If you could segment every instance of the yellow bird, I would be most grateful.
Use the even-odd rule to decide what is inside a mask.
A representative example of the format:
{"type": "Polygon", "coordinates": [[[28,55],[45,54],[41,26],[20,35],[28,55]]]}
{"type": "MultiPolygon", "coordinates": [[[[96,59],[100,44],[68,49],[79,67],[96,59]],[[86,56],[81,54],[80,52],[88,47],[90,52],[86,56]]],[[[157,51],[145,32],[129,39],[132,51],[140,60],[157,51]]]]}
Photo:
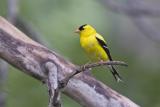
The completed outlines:
{"type": "MultiPolygon", "coordinates": [[[[91,61],[97,62],[98,61],[112,61],[112,56],[111,58],[110,52],[106,44],[106,42],[102,36],[96,32],[96,31],[91,25],[85,24],[81,26],[75,31],[75,32],[79,34],[80,36],[80,43],[82,47],[83,49],[84,47],[84,49],[88,55],[90,57],[91,61]]],[[[117,82],[121,81],[121,77],[116,70],[111,64],[109,67],[111,72],[116,80],[117,82]]]]}

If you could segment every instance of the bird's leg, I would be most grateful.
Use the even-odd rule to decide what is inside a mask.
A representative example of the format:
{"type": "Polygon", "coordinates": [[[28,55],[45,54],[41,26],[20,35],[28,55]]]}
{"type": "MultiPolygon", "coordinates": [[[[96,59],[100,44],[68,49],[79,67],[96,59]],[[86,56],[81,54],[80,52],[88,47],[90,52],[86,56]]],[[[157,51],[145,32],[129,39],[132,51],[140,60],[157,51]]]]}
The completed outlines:
{"type": "MultiPolygon", "coordinates": [[[[90,61],[88,61],[88,62],[81,66],[82,71],[83,70],[87,68],[85,67],[92,62],[90,61]]],[[[84,72],[89,70],[89,71],[93,68],[89,68],[89,69],[84,71],[84,72]]]]}
{"type": "Polygon", "coordinates": [[[84,74],[89,75],[91,75],[91,72],[89,72],[93,69],[91,68],[86,68],[90,63],[91,65],[91,61],[88,61],[88,62],[80,67],[83,73],[84,71],[84,74]]]}
{"type": "Polygon", "coordinates": [[[104,62],[101,58],[99,62],[104,62]]]}

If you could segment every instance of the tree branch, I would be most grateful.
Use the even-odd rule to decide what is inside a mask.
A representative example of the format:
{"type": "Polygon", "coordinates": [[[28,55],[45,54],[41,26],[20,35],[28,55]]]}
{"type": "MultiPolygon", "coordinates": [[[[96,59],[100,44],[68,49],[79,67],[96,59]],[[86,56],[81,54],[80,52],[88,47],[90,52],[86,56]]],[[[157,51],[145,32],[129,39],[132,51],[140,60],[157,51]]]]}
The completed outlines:
{"type": "Polygon", "coordinates": [[[8,67],[6,63],[6,62],[1,59],[0,60],[0,103],[0,107],[5,107],[6,100],[5,102],[6,98],[6,94],[3,92],[1,92],[2,91],[1,87],[2,89],[3,87],[6,82],[7,75],[8,71],[8,67]]]}
{"type": "Polygon", "coordinates": [[[5,93],[0,93],[0,107],[5,107],[6,103],[5,105],[6,100],[5,102],[6,98],[4,97],[6,97],[5,93]]]}
{"type": "Polygon", "coordinates": [[[8,9],[7,14],[8,12],[7,16],[8,20],[13,24],[14,24],[18,15],[19,9],[19,5],[18,7],[19,1],[20,0],[7,0],[8,9]]]}
{"type": "MultiPolygon", "coordinates": [[[[157,42],[158,44],[160,41],[160,34],[158,29],[154,26],[153,25],[153,24],[150,19],[147,18],[143,16],[138,16],[140,17],[130,17],[134,24],[137,26],[138,30],[139,30],[147,37],[152,40],[157,42]]],[[[140,0],[129,0],[128,3],[128,7],[132,7],[137,4],[137,2],[140,0]]]]}
{"type": "MultiPolygon", "coordinates": [[[[0,57],[2,58],[15,67],[19,69],[25,73],[47,84],[46,82],[48,79],[48,75],[46,72],[46,62],[50,62],[56,65],[58,76],[58,81],[62,80],[68,75],[72,72],[73,72],[78,68],[75,65],[68,61],[67,61],[59,55],[53,51],[50,50],[29,38],[24,34],[17,29],[12,25],[7,22],[6,20],[1,17],[0,18],[0,57]]],[[[72,98],[85,107],[139,107],[139,106],[132,102],[132,101],[116,92],[99,81],[92,77],[83,73],[80,73],[72,78],[64,89],[63,93],[64,93],[72,98]]]]}
{"type": "Polygon", "coordinates": [[[141,16],[155,16],[157,17],[158,16],[159,18],[160,14],[160,8],[158,7],[154,7],[146,3],[146,1],[141,0],[135,1],[134,5],[131,7],[129,6],[127,1],[121,2],[123,1],[109,0],[103,0],[103,4],[105,4],[108,8],[117,13],[125,14],[130,15],[133,17],[134,15],[134,17],[141,16]]]}
{"type": "Polygon", "coordinates": [[[15,26],[23,32],[28,36],[37,42],[38,42],[46,46],[49,46],[49,42],[48,44],[43,37],[44,37],[42,34],[37,31],[38,30],[34,28],[32,24],[31,24],[21,17],[19,16],[18,15],[15,22],[15,26]]]}
{"type": "Polygon", "coordinates": [[[79,70],[80,71],[84,71],[88,69],[100,66],[113,65],[119,65],[124,66],[128,66],[125,62],[119,61],[108,61],[104,62],[100,61],[101,62],[90,63],[92,64],[86,64],[85,66],[81,66],[79,70]]]}
{"type": "Polygon", "coordinates": [[[101,62],[97,62],[83,65],[79,67],[77,67],[77,69],[73,72],[71,73],[61,81],[61,85],[60,85],[62,88],[66,86],[67,85],[69,80],[72,78],[74,78],[72,77],[82,72],[88,71],[92,69],[90,68],[98,67],[99,66],[114,65],[128,66],[125,62],[119,61],[109,61],[105,62],[99,61],[101,62]]]}
{"type": "Polygon", "coordinates": [[[58,85],[58,75],[57,66],[51,62],[47,62],[46,65],[46,69],[48,73],[48,79],[46,83],[47,83],[49,91],[50,98],[49,102],[49,106],[47,107],[61,107],[60,98],[60,91],[58,85]]]}
{"type": "Polygon", "coordinates": [[[154,16],[159,17],[160,15],[160,8],[158,7],[154,7],[150,5],[145,3],[147,1],[139,0],[129,0],[126,2],[120,3],[114,0],[104,0],[105,4],[110,10],[114,12],[128,15],[129,17],[138,28],[144,35],[145,36],[152,40],[158,42],[159,44],[160,40],[160,35],[159,30],[154,27],[150,20],[149,20],[144,16],[154,16]]]}
{"type": "MultiPolygon", "coordinates": [[[[17,4],[18,3],[17,0],[7,0],[7,10],[8,8],[7,15],[7,19],[12,23],[14,23],[15,20],[17,15],[18,10],[17,7],[18,9],[17,4]]],[[[8,64],[4,61],[0,59],[0,88],[2,87],[4,86],[7,76],[8,70],[8,64]]],[[[5,106],[6,100],[6,94],[0,89],[1,92],[0,93],[0,107],[5,107],[6,105],[5,106]]]]}

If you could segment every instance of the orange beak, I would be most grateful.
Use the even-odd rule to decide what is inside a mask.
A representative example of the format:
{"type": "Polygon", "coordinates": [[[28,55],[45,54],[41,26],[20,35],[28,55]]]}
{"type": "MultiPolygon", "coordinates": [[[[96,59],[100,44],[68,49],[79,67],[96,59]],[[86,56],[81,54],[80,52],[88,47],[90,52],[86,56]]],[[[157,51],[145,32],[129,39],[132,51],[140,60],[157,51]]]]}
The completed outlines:
{"type": "Polygon", "coordinates": [[[81,30],[77,29],[76,28],[75,33],[80,33],[80,31],[81,30]]]}

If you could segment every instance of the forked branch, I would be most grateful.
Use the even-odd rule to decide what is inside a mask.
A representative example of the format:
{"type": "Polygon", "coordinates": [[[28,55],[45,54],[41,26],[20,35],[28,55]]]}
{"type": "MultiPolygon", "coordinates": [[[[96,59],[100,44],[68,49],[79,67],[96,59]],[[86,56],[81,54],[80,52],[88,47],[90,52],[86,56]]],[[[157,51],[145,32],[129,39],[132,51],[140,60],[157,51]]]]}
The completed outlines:
{"type": "Polygon", "coordinates": [[[49,106],[47,107],[61,107],[60,98],[60,91],[58,85],[58,75],[57,66],[53,63],[51,62],[47,62],[46,65],[45,65],[48,76],[47,83],[46,81],[47,84],[50,98],[49,102],[49,106]]]}
{"type": "MultiPolygon", "coordinates": [[[[58,101],[59,97],[54,97],[57,92],[56,89],[57,85],[57,80],[60,81],[62,80],[71,73],[76,71],[77,67],[75,65],[61,57],[61,56],[38,43],[29,38],[12,25],[7,21],[4,18],[0,17],[0,57],[18,69],[42,82],[46,81],[45,82],[52,94],[50,94],[50,103],[51,107],[52,107],[55,102],[52,101],[58,101]],[[54,74],[58,76],[55,78],[54,74]],[[46,68],[48,72],[47,74],[46,72],[46,68]],[[57,99],[55,100],[51,100],[55,98],[57,99]],[[49,65],[46,66],[47,62],[49,65]],[[50,64],[53,66],[49,67],[50,64]],[[49,80],[51,82],[46,82],[49,80]]],[[[72,98],[80,104],[85,107],[140,107],[127,98],[113,90],[101,82],[97,80],[93,77],[89,75],[85,75],[84,73],[80,73],[79,75],[76,75],[72,78],[70,80],[65,88],[64,87],[63,93],[72,98]]]]}
{"type": "Polygon", "coordinates": [[[99,61],[101,62],[97,62],[83,65],[79,67],[78,65],[77,69],[73,72],[71,73],[67,76],[61,81],[59,82],[61,82],[60,86],[61,88],[65,87],[71,78],[74,78],[72,77],[80,73],[85,71],[89,71],[91,69],[95,67],[104,66],[111,65],[115,65],[126,66],[124,67],[128,66],[125,62],[121,61],[104,61],[106,62],[99,61]]]}

